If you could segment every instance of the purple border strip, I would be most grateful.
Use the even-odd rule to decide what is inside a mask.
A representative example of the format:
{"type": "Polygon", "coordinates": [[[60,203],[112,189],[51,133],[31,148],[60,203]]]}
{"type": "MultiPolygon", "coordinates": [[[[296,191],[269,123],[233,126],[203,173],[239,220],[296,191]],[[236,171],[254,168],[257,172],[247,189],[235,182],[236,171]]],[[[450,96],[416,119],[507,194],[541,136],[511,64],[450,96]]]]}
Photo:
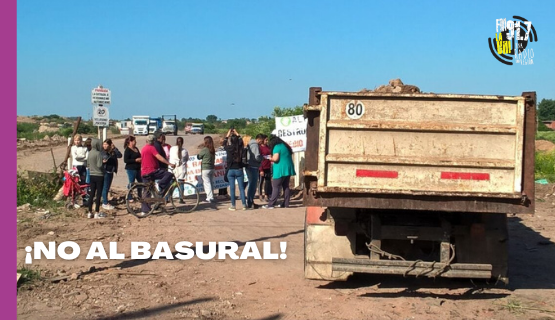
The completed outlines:
{"type": "MultiPolygon", "coordinates": [[[[15,282],[15,277],[12,273],[17,264],[17,241],[16,224],[11,224],[17,221],[16,207],[17,200],[17,193],[10,181],[16,180],[12,173],[3,179],[0,188],[3,193],[4,210],[9,212],[3,212],[5,220],[0,226],[0,239],[4,248],[13,253],[5,256],[0,266],[0,274],[2,286],[0,288],[0,297],[5,307],[2,312],[2,319],[17,319],[17,297],[12,290],[15,282]]],[[[16,117],[17,113],[17,31],[17,0],[4,1],[0,13],[1,33],[0,37],[5,44],[0,52],[2,56],[0,65],[1,87],[0,91],[6,102],[3,106],[4,116],[8,118],[16,117]]],[[[8,136],[17,149],[17,143],[13,136],[17,134],[16,124],[8,121],[8,136]]],[[[4,168],[17,168],[17,156],[10,158],[6,158],[0,162],[4,168]]]]}

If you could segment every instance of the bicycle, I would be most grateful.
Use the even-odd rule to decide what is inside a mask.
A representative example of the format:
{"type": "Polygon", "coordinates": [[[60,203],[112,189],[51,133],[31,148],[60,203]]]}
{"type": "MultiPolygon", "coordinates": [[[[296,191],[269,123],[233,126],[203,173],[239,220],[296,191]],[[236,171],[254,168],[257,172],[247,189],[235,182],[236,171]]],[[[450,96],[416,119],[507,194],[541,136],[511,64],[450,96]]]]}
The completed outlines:
{"type": "Polygon", "coordinates": [[[89,184],[81,184],[80,177],[76,169],[73,169],[68,171],[66,169],[64,172],[64,184],[63,188],[64,194],[67,198],[66,204],[65,205],[66,209],[72,209],[80,207],[77,203],[77,198],[81,196],[83,206],[87,205],[89,200],[89,196],[88,192],[89,184]]]}
{"type": "Polygon", "coordinates": [[[182,179],[177,179],[174,174],[173,177],[165,191],[161,193],[157,190],[156,182],[152,179],[147,179],[151,181],[141,183],[135,182],[128,191],[126,197],[127,212],[141,219],[150,215],[162,205],[164,206],[166,212],[170,215],[177,213],[189,213],[196,209],[200,201],[200,196],[198,190],[195,185],[182,179]],[[143,212],[143,204],[150,210],[143,212]]]}

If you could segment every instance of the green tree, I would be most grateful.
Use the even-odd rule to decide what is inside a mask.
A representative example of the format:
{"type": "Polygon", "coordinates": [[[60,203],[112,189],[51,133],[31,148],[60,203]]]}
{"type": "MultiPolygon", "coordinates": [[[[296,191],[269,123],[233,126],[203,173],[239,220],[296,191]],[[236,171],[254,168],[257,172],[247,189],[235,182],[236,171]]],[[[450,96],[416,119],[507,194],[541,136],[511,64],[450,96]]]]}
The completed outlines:
{"type": "Polygon", "coordinates": [[[538,117],[540,121],[551,120],[555,120],[555,100],[551,99],[542,99],[538,106],[538,117]]]}
{"type": "Polygon", "coordinates": [[[246,119],[242,118],[240,119],[229,119],[227,120],[227,124],[228,128],[233,127],[239,130],[239,129],[243,129],[247,126],[246,122],[247,123],[246,119]]]}
{"type": "Polygon", "coordinates": [[[218,121],[218,117],[215,115],[209,115],[206,117],[206,121],[210,123],[214,123],[218,121]]]}
{"type": "Polygon", "coordinates": [[[244,133],[253,136],[255,136],[260,133],[268,135],[275,129],[275,117],[281,117],[297,115],[303,115],[303,106],[297,106],[293,108],[283,108],[276,106],[273,111],[271,116],[262,116],[252,123],[245,128],[244,133]]]}
{"type": "Polygon", "coordinates": [[[273,118],[274,117],[284,117],[298,115],[302,115],[303,113],[303,106],[297,106],[293,108],[282,108],[278,106],[277,105],[272,113],[273,118]]]}

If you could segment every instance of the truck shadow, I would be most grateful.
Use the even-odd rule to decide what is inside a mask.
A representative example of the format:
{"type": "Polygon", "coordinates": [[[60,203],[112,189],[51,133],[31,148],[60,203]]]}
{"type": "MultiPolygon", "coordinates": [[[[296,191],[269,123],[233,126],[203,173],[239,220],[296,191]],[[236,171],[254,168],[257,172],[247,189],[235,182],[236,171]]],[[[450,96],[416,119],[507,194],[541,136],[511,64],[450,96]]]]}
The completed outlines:
{"type": "Polygon", "coordinates": [[[521,289],[555,289],[555,278],[553,277],[555,273],[555,243],[549,238],[544,237],[540,233],[525,225],[523,220],[519,217],[508,217],[509,237],[509,283],[508,287],[512,290],[521,289]]]}
{"type": "Polygon", "coordinates": [[[452,300],[466,300],[499,299],[510,295],[510,292],[490,292],[484,291],[485,288],[495,286],[482,281],[465,279],[431,278],[403,278],[402,276],[386,275],[355,274],[346,281],[342,282],[336,281],[317,287],[321,289],[348,290],[355,290],[363,288],[370,289],[375,292],[365,292],[359,295],[361,297],[384,298],[412,297],[421,298],[434,298],[452,300]],[[433,292],[433,289],[440,289],[457,290],[456,292],[450,293],[441,293],[433,292]],[[400,289],[395,292],[394,289],[400,289]]]}
{"type": "Polygon", "coordinates": [[[477,279],[419,278],[388,275],[354,274],[346,282],[336,281],[317,287],[322,289],[351,290],[374,287],[376,292],[363,293],[362,297],[433,297],[458,300],[465,299],[496,299],[511,295],[510,291],[521,289],[555,289],[555,278],[553,278],[555,262],[555,243],[550,239],[545,237],[525,224],[520,217],[508,217],[509,241],[508,247],[509,255],[508,261],[509,269],[509,285],[493,280],[488,281],[477,279]],[[461,294],[460,290],[456,293],[450,294],[436,294],[419,289],[454,289],[467,289],[461,294]],[[483,290],[492,288],[505,289],[506,293],[502,291],[490,292],[483,290]],[[396,292],[380,292],[380,289],[400,289],[396,292]]]}
{"type": "Polygon", "coordinates": [[[190,305],[195,304],[212,301],[217,299],[210,297],[212,298],[201,298],[188,301],[180,302],[169,305],[160,306],[152,308],[147,308],[121,314],[114,316],[109,316],[96,319],[98,320],[114,320],[133,319],[146,318],[160,315],[166,312],[168,312],[174,309],[179,308],[190,305]]]}

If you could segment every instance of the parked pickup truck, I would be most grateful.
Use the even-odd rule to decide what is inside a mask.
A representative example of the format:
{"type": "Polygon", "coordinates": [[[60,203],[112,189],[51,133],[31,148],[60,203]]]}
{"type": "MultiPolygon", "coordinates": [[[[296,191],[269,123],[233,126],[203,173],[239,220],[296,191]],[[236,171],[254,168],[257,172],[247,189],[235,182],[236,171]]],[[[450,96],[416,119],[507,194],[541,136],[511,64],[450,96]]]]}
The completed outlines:
{"type": "Polygon", "coordinates": [[[507,280],[507,214],[534,213],[534,137],[536,125],[536,92],[526,92],[519,96],[445,94],[407,94],[344,92],[323,91],[319,88],[310,88],[309,104],[304,106],[305,116],[308,120],[304,175],[305,233],[305,277],[309,279],[343,280],[353,273],[392,274],[407,276],[498,279],[507,280]]]}
{"type": "Polygon", "coordinates": [[[195,134],[204,134],[204,124],[200,123],[192,123],[192,129],[191,127],[190,133],[195,134]]]}

